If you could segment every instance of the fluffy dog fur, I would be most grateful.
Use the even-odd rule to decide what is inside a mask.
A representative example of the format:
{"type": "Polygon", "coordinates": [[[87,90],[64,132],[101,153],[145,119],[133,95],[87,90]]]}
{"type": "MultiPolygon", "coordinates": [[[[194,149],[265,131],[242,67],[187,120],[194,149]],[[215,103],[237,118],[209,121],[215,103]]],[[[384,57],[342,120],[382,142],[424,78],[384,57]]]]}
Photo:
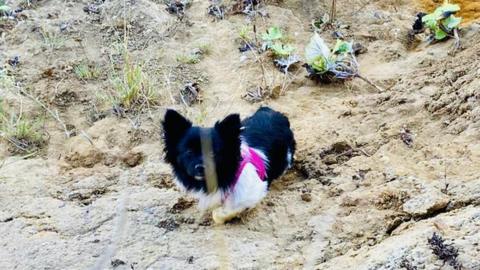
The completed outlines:
{"type": "Polygon", "coordinates": [[[283,174],[291,165],[295,149],[295,140],[287,117],[267,107],[261,107],[255,114],[241,121],[238,114],[231,114],[221,121],[217,122],[212,128],[204,128],[193,126],[191,122],[172,109],[167,111],[163,123],[165,152],[167,161],[172,167],[176,177],[176,181],[179,186],[199,199],[199,207],[203,209],[213,209],[213,218],[216,223],[222,223],[236,216],[246,209],[254,207],[266,194],[271,182],[283,174]],[[205,178],[205,160],[202,151],[202,136],[209,136],[211,140],[211,153],[207,153],[213,161],[217,180],[217,189],[209,192],[207,188],[207,182],[205,178]],[[264,180],[260,178],[257,167],[252,163],[246,163],[241,172],[238,171],[243,158],[242,153],[248,152],[249,149],[255,151],[255,154],[261,158],[266,169],[266,176],[264,180]]]}

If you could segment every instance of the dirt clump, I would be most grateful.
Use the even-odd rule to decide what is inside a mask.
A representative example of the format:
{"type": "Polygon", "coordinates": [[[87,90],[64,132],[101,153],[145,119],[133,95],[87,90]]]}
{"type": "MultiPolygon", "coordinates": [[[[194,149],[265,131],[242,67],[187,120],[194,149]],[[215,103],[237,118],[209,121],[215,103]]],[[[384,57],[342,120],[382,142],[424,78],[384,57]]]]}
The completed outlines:
{"type": "Polygon", "coordinates": [[[186,198],[180,197],[177,202],[170,208],[169,212],[173,214],[176,214],[181,212],[193,206],[194,205],[194,201],[185,199],[186,198]]]}
{"type": "Polygon", "coordinates": [[[144,156],[142,152],[131,151],[127,153],[122,157],[122,160],[127,166],[132,167],[138,166],[143,160],[144,158],[144,156]]]}

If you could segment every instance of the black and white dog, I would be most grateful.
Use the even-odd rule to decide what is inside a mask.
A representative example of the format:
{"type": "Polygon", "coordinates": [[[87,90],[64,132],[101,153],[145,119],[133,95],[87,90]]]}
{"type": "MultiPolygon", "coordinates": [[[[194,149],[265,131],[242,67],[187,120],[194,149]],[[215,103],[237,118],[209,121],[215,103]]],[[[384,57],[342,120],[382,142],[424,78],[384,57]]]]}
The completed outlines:
{"type": "Polygon", "coordinates": [[[213,128],[204,128],[193,126],[191,122],[174,110],[167,110],[163,123],[164,139],[166,161],[172,166],[179,186],[199,199],[199,208],[204,209],[213,209],[213,218],[216,223],[223,223],[236,216],[246,209],[253,207],[264,198],[272,181],[280,176],[292,165],[295,148],[295,142],[288,118],[282,114],[267,107],[261,107],[254,115],[241,121],[238,114],[232,114],[215,124],[213,128]],[[207,184],[211,175],[211,171],[216,181],[213,189],[207,184]],[[205,147],[205,137],[209,138],[209,147],[205,147]],[[209,166],[209,159],[214,166],[209,166]]]}

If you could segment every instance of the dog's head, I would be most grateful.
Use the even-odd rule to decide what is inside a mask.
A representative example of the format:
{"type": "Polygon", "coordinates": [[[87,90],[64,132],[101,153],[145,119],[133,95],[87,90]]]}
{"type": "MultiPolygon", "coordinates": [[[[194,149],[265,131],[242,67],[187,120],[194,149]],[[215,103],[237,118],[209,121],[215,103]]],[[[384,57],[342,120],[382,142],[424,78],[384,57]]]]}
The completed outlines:
{"type": "Polygon", "coordinates": [[[218,187],[222,189],[229,187],[233,180],[240,161],[240,134],[241,124],[239,114],[232,114],[228,116],[223,120],[218,122],[211,128],[202,128],[197,126],[193,126],[191,122],[174,110],[167,110],[162,124],[163,126],[166,161],[172,165],[175,174],[182,185],[188,190],[200,191],[207,192],[205,173],[205,153],[214,161],[218,187]],[[208,136],[211,141],[211,149],[202,151],[202,137],[208,136]]]}

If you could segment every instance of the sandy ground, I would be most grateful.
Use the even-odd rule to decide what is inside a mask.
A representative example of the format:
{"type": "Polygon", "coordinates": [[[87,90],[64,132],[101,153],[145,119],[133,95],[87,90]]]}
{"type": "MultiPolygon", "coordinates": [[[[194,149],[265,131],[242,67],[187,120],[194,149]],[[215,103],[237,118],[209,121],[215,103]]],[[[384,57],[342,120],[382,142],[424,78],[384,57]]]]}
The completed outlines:
{"type": "MultiPolygon", "coordinates": [[[[462,48],[454,56],[447,54],[453,45],[452,41],[429,45],[417,40],[413,46],[407,38],[407,32],[421,4],[408,1],[337,1],[339,31],[347,38],[361,43],[369,50],[358,57],[362,74],[386,90],[380,93],[359,79],[342,84],[318,85],[306,78],[303,68],[293,74],[290,85],[282,96],[253,104],[241,99],[245,92],[265,77],[272,87],[281,83],[283,75],[268,61],[264,75],[252,54],[238,52],[238,32],[248,21],[244,15],[232,15],[218,22],[206,15],[208,1],[195,0],[182,21],[165,11],[165,4],[155,0],[115,1],[43,1],[32,1],[18,19],[0,23],[0,56],[3,64],[18,54],[21,64],[9,69],[18,86],[26,89],[50,108],[59,112],[60,118],[77,132],[67,139],[61,126],[36,103],[7,89],[0,89],[2,98],[12,104],[22,104],[24,110],[32,116],[43,117],[48,141],[33,157],[23,158],[6,142],[1,143],[0,192],[0,269],[455,269],[433,253],[428,241],[435,231],[458,250],[458,260],[465,269],[480,269],[480,44],[480,25],[473,22],[471,12],[462,32],[462,48]],[[246,117],[261,105],[268,105],[288,115],[298,143],[295,169],[274,183],[266,199],[256,208],[226,226],[213,226],[208,213],[199,213],[193,200],[174,187],[170,168],[164,163],[160,133],[160,120],[166,107],[179,109],[198,124],[209,125],[229,113],[237,112],[246,117]],[[128,33],[129,58],[141,64],[161,98],[159,104],[122,117],[114,115],[110,107],[98,101],[99,97],[112,89],[111,74],[123,61],[121,51],[125,28],[128,33]],[[176,101],[179,89],[188,81],[199,82],[203,101],[190,107],[176,101]],[[202,45],[208,45],[211,52],[196,64],[179,64],[175,56],[188,53],[202,45]],[[72,69],[80,63],[89,63],[100,68],[99,78],[80,81],[72,69]],[[414,142],[408,147],[402,140],[403,130],[408,130],[414,142]],[[99,14],[85,12],[82,8],[92,3],[100,8],[99,14]]],[[[312,34],[310,21],[329,11],[324,1],[285,0],[267,5],[268,17],[256,17],[258,33],[276,24],[287,32],[300,55],[312,34]]],[[[332,45],[332,30],[327,30],[321,35],[332,45]]],[[[462,1],[469,11],[476,10],[473,3],[462,1]]],[[[6,1],[14,8],[22,1],[6,1]]]]}

